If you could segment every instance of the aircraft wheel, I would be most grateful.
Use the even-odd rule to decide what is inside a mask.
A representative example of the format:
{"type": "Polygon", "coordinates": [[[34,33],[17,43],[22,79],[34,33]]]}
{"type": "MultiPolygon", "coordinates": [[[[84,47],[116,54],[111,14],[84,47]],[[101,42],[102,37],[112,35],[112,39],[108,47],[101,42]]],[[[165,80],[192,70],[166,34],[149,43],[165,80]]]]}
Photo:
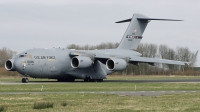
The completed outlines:
{"type": "Polygon", "coordinates": [[[87,77],[85,80],[84,78],[84,82],[89,82],[89,79],[87,77]]]}
{"type": "Polygon", "coordinates": [[[62,82],[62,79],[57,79],[58,82],[62,82]]]}
{"type": "Polygon", "coordinates": [[[71,78],[67,79],[67,82],[74,82],[76,80],[74,78],[71,78]]]}
{"type": "Polygon", "coordinates": [[[103,79],[98,79],[98,82],[103,82],[103,79]]]}
{"type": "Polygon", "coordinates": [[[91,82],[92,80],[90,76],[86,76],[86,79],[85,77],[84,82],[91,82]]]}
{"type": "Polygon", "coordinates": [[[98,79],[93,79],[93,82],[99,82],[98,79]]]}
{"type": "Polygon", "coordinates": [[[28,83],[29,82],[28,78],[22,78],[22,83],[28,83]]]}
{"type": "Polygon", "coordinates": [[[89,79],[89,82],[94,82],[94,79],[89,79]]]}

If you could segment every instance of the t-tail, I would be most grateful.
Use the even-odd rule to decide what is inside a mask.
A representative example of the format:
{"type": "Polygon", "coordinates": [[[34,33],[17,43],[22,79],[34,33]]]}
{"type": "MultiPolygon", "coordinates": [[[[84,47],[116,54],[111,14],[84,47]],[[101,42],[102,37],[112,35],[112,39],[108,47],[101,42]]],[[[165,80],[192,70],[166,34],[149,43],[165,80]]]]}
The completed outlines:
{"type": "Polygon", "coordinates": [[[144,32],[147,25],[150,21],[151,20],[157,20],[174,21],[182,21],[182,20],[166,19],[161,19],[149,18],[143,15],[139,14],[135,13],[131,19],[128,19],[116,22],[117,23],[119,23],[130,22],[130,23],[120,43],[117,49],[127,49],[136,50],[140,42],[143,37],[142,38],[143,32],[144,32]]]}

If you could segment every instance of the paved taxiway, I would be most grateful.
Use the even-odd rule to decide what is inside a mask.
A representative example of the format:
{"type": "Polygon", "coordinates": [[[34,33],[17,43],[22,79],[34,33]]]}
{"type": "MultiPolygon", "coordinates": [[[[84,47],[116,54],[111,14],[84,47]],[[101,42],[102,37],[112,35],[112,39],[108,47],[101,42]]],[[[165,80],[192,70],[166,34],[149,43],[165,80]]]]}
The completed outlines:
{"type": "MultiPolygon", "coordinates": [[[[92,92],[94,91],[87,92],[89,91],[82,91],[80,92],[0,92],[0,94],[56,94],[67,94],[71,93],[84,94],[116,94],[122,96],[154,96],[168,94],[176,94],[187,93],[191,93],[200,92],[200,91],[98,91],[92,92]]],[[[163,80],[164,79],[160,80],[104,80],[104,82],[100,82],[100,83],[109,82],[115,82],[132,83],[200,83],[200,79],[169,79],[163,80]]],[[[86,83],[82,81],[70,82],[60,82],[54,81],[50,80],[52,81],[31,81],[28,83],[15,82],[1,82],[0,80],[0,85],[8,85],[25,84],[50,84],[67,83],[86,83]]],[[[96,83],[94,82],[89,82],[92,83],[96,83]]],[[[99,83],[98,81],[97,83],[99,83]]]]}
{"type": "Polygon", "coordinates": [[[72,93],[77,94],[116,94],[120,96],[155,96],[167,94],[176,94],[187,93],[191,93],[200,92],[200,91],[100,91],[96,92],[95,90],[95,92],[91,91],[90,92],[86,91],[83,91],[79,92],[0,92],[0,94],[74,94],[72,93]]]}
{"type": "MultiPolygon", "coordinates": [[[[105,79],[104,82],[98,82],[96,83],[112,82],[116,82],[131,83],[200,83],[200,79],[163,79],[159,80],[161,79],[151,80],[113,80],[105,79]]],[[[70,82],[57,82],[56,80],[44,81],[31,81],[31,78],[29,83],[23,83],[19,81],[11,82],[0,81],[0,85],[3,84],[7,85],[24,84],[51,84],[66,83],[85,83],[85,82],[78,80],[80,81],[70,82]]],[[[88,82],[91,83],[95,83],[93,82],[88,82]]]]}

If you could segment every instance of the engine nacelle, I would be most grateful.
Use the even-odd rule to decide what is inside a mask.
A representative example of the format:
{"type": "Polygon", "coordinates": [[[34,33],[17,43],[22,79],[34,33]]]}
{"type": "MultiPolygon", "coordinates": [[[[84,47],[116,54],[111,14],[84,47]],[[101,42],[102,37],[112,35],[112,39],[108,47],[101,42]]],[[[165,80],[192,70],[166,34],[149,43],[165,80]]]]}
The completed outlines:
{"type": "Polygon", "coordinates": [[[112,70],[116,71],[125,69],[127,65],[127,63],[124,59],[120,59],[114,58],[116,59],[108,59],[106,63],[106,66],[108,70],[112,70]]]}
{"type": "Polygon", "coordinates": [[[93,62],[91,59],[91,58],[84,56],[75,56],[77,57],[73,57],[71,62],[71,66],[74,68],[86,68],[91,66],[93,62]]]}
{"type": "Polygon", "coordinates": [[[11,71],[15,71],[14,64],[14,59],[10,59],[5,62],[5,66],[6,70],[11,71]]]}

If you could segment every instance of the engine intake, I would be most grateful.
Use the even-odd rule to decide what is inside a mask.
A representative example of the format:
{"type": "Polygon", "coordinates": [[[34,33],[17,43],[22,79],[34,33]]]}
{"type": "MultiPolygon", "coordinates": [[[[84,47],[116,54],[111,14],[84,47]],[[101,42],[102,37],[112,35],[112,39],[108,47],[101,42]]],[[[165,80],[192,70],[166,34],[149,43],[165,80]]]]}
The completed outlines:
{"type": "Polygon", "coordinates": [[[15,71],[13,62],[15,61],[12,59],[10,59],[5,62],[5,66],[6,70],[11,71],[15,71]]]}
{"type": "Polygon", "coordinates": [[[127,65],[127,62],[123,59],[108,59],[106,63],[106,66],[108,70],[112,70],[116,71],[125,69],[127,65]]]}
{"type": "Polygon", "coordinates": [[[83,56],[75,56],[77,57],[73,57],[71,62],[71,66],[74,68],[86,68],[91,66],[93,61],[92,62],[91,58],[83,56]]]}

